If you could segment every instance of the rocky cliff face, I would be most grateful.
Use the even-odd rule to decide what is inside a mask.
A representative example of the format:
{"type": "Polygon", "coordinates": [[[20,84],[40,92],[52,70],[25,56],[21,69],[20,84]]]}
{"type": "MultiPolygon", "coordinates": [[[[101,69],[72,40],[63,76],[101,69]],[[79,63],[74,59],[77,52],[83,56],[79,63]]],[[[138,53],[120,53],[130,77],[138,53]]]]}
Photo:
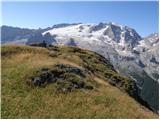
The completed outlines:
{"type": "Polygon", "coordinates": [[[145,70],[150,76],[151,77],[155,80],[158,80],[158,76],[159,72],[158,74],[159,62],[159,52],[158,54],[159,48],[159,36],[156,32],[156,34],[152,34],[140,41],[140,44],[134,49],[138,51],[139,51],[140,55],[141,62],[142,60],[144,65],[145,65],[145,69],[144,67],[145,70]]]}

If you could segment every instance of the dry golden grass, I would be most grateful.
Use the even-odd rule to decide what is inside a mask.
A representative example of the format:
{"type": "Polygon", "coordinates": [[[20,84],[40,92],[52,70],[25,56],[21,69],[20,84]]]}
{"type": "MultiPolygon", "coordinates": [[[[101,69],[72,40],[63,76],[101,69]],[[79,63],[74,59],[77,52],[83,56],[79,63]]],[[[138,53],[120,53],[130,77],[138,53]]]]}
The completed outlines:
{"type": "Polygon", "coordinates": [[[48,67],[54,64],[59,63],[63,63],[72,65],[78,67],[82,68],[83,67],[79,64],[83,61],[78,61],[78,57],[73,55],[70,59],[75,57],[76,59],[71,60],[63,58],[63,54],[59,57],[50,57],[48,53],[50,52],[47,49],[41,48],[25,47],[18,47],[22,52],[18,51],[14,53],[10,54],[8,49],[12,50],[17,49],[17,46],[5,46],[2,49],[2,53],[7,50],[7,53],[2,58],[2,109],[1,113],[3,118],[64,118],[158,118],[158,115],[154,113],[143,107],[132,98],[125,93],[121,91],[117,88],[112,86],[99,78],[95,77],[95,81],[99,84],[98,87],[91,91],[81,90],[74,91],[70,93],[66,94],[57,94],[54,92],[55,86],[53,83],[44,88],[32,88],[26,85],[27,76],[31,75],[40,68],[44,67],[48,67]]]}

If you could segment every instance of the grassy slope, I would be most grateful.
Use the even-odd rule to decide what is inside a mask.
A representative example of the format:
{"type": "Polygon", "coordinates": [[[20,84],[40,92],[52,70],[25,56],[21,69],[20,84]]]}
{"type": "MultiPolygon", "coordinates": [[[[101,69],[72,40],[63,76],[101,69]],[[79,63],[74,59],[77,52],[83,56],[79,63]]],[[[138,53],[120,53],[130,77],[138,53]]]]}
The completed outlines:
{"type": "MultiPolygon", "coordinates": [[[[24,46],[23,47],[17,46],[2,46],[2,109],[1,113],[3,118],[158,118],[158,116],[147,109],[143,107],[125,93],[121,91],[117,88],[112,86],[102,79],[96,76],[92,76],[97,84],[97,88],[93,90],[77,90],[67,94],[54,94],[55,84],[51,84],[44,88],[32,88],[26,84],[27,79],[28,81],[28,76],[30,76],[37,70],[43,67],[48,67],[54,64],[60,63],[69,64],[81,68],[85,66],[84,62],[79,56],[80,54],[93,56],[92,59],[99,58],[95,53],[87,51],[80,51],[83,53],[73,53],[73,48],[65,47],[56,48],[56,51],[59,51],[58,54],[50,51],[44,48],[36,48],[24,46]]],[[[97,67],[96,66],[98,75],[102,77],[100,69],[104,70],[109,71],[111,66],[106,66],[104,69],[101,65],[97,67]]]]}

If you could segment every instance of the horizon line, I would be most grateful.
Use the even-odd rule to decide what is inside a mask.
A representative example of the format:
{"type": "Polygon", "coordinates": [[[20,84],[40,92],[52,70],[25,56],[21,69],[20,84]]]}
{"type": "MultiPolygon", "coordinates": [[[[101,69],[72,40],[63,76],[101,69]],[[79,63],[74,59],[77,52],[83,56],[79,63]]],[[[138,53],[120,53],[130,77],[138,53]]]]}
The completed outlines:
{"type": "MultiPolygon", "coordinates": [[[[72,23],[61,23],[53,24],[52,26],[44,27],[39,27],[35,28],[31,27],[33,28],[29,27],[16,26],[8,25],[1,25],[0,27],[4,26],[17,28],[24,29],[28,29],[35,30],[42,29],[51,28],[55,25],[66,24],[72,25],[73,24],[97,24],[95,23],[90,23],[76,22],[78,23],[74,22],[72,23]]],[[[115,22],[97,22],[100,23],[112,23],[116,25],[125,26],[135,30],[143,39],[143,37],[146,37],[152,34],[158,33],[159,35],[159,31],[147,34],[148,35],[140,35],[141,34],[137,32],[137,30],[129,26],[120,24],[115,22]]]]}

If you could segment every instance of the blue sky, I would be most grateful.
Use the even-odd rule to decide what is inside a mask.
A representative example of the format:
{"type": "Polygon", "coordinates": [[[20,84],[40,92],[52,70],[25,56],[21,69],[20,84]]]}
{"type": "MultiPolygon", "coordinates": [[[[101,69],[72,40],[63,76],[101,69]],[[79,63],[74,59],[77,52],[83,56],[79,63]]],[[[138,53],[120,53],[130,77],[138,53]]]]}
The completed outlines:
{"type": "Polygon", "coordinates": [[[153,33],[158,32],[158,2],[154,1],[145,1],[141,2],[137,1],[125,2],[74,2],[53,2],[49,1],[43,2],[45,1],[41,2],[3,2],[2,5],[2,24],[5,25],[20,27],[29,28],[37,28],[42,27],[40,28],[50,27],[54,25],[54,24],[65,23],[80,23],[78,22],[87,23],[112,22],[114,22],[120,24],[129,26],[135,29],[141,36],[145,36],[150,34],[153,33]]]}

